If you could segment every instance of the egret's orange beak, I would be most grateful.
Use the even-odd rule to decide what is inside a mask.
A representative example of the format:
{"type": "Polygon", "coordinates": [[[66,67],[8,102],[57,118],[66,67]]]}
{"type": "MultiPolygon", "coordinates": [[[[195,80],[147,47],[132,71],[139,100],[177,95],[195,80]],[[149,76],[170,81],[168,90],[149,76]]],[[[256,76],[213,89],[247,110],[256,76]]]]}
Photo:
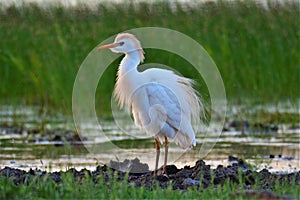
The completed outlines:
{"type": "Polygon", "coordinates": [[[119,43],[110,43],[112,44],[103,45],[99,47],[98,46],[98,50],[107,49],[108,48],[112,48],[116,47],[120,45],[119,43]]]}

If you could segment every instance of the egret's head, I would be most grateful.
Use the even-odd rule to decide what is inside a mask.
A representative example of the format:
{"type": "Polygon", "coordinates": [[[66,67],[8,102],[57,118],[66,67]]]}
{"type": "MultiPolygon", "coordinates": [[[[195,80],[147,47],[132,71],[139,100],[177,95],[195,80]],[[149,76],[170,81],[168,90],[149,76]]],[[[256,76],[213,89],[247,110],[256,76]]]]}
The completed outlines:
{"type": "Polygon", "coordinates": [[[127,33],[121,33],[117,35],[114,41],[114,43],[105,45],[99,47],[98,50],[100,50],[108,48],[112,51],[118,53],[129,53],[134,51],[138,51],[139,53],[140,59],[142,63],[144,59],[144,52],[141,46],[140,42],[134,35],[127,33]]]}

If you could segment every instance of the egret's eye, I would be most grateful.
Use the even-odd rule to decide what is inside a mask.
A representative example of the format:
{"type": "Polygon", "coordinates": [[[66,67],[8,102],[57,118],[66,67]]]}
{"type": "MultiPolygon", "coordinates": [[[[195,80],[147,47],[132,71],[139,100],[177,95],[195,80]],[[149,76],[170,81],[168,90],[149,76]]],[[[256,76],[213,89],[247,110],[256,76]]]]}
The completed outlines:
{"type": "Polygon", "coordinates": [[[122,46],[124,45],[124,42],[119,42],[119,45],[122,46]]]}

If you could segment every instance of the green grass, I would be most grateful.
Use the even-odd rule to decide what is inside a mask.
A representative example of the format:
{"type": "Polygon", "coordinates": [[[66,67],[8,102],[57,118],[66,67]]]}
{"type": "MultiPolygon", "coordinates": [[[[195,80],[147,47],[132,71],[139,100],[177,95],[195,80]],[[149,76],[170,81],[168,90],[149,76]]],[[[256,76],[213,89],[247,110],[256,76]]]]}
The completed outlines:
{"type": "MultiPolygon", "coordinates": [[[[163,27],[177,30],[191,37],[200,43],[205,48],[216,63],[223,78],[229,103],[271,103],[276,104],[282,101],[291,100],[297,107],[299,96],[299,64],[300,60],[299,25],[299,4],[295,2],[282,4],[270,3],[270,9],[266,10],[260,6],[250,1],[229,3],[220,0],[217,4],[209,3],[191,6],[176,4],[176,11],[172,11],[171,7],[168,3],[160,2],[155,3],[99,4],[93,11],[83,5],[71,8],[64,8],[60,6],[54,6],[43,9],[34,4],[25,4],[21,7],[0,8],[0,75],[0,104],[15,104],[38,105],[46,111],[60,111],[66,114],[71,114],[72,89],[76,74],[80,65],[89,52],[102,41],[113,34],[137,27],[152,26],[163,27]]],[[[97,104],[105,105],[97,108],[100,116],[110,116],[110,99],[114,84],[118,62],[114,62],[112,66],[107,69],[97,92],[96,99],[97,104]]],[[[146,49],[146,61],[161,63],[172,66],[186,76],[192,78],[199,79],[185,61],[177,56],[156,50],[146,49]]],[[[207,91],[203,88],[201,92],[206,96],[207,91]]]]}
{"type": "MultiPolygon", "coordinates": [[[[204,189],[202,186],[190,188],[189,190],[183,191],[173,190],[171,185],[164,189],[161,188],[157,185],[150,188],[140,187],[136,187],[132,184],[128,184],[126,180],[119,181],[112,178],[109,182],[104,182],[103,177],[99,177],[96,184],[88,175],[80,180],[75,181],[71,173],[62,174],[62,181],[59,183],[54,182],[49,176],[44,176],[41,178],[37,176],[33,178],[30,176],[27,177],[24,184],[15,185],[12,179],[6,179],[0,176],[0,198],[3,199],[79,199],[252,199],[256,196],[249,196],[245,195],[244,182],[240,184],[234,183],[226,180],[222,185],[214,186],[210,186],[204,189]]],[[[270,187],[274,195],[289,195],[289,197],[295,198],[299,197],[299,191],[295,183],[290,184],[283,182],[282,184],[276,183],[270,187]]],[[[254,191],[262,192],[261,185],[257,184],[252,187],[254,191]]],[[[260,180],[258,176],[256,180],[260,180]]]]}

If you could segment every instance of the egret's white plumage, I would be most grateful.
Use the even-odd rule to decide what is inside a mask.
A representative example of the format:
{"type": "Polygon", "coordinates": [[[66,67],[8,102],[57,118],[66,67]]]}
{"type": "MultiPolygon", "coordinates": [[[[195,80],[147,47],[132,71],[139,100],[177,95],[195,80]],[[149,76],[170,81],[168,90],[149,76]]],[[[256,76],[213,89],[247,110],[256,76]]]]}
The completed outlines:
{"type": "MultiPolygon", "coordinates": [[[[195,133],[191,124],[199,124],[203,111],[203,106],[199,97],[193,87],[193,80],[183,77],[177,75],[173,72],[169,70],[154,68],[148,69],[142,72],[137,71],[137,67],[144,59],[144,53],[140,43],[133,34],[126,33],[120,33],[115,39],[114,43],[99,47],[99,49],[110,48],[113,52],[126,54],[121,62],[118,71],[114,94],[118,101],[121,108],[125,106],[132,110],[135,124],[148,134],[155,137],[157,143],[157,137],[162,143],[165,139],[165,145],[167,151],[167,138],[173,139],[176,144],[185,149],[192,145],[196,145],[195,133]]],[[[164,173],[166,163],[167,155],[165,155],[164,173]]],[[[156,163],[156,169],[159,155],[158,151],[156,163]]]]}

